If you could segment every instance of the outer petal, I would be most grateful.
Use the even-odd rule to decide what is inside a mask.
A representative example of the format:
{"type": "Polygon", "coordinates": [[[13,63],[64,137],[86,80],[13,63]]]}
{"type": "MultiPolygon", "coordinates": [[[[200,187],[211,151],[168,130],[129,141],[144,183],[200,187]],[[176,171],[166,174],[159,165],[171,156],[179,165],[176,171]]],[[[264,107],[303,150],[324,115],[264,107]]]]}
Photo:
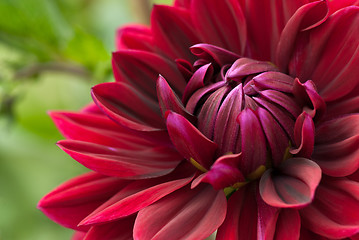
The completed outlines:
{"type": "Polygon", "coordinates": [[[130,215],[137,212],[142,209],[188,184],[193,178],[195,171],[194,167],[188,163],[184,163],[178,167],[175,171],[163,177],[138,181],[134,182],[123,189],[111,199],[97,209],[81,222],[81,225],[89,225],[113,221],[130,215]]]}
{"type": "Polygon", "coordinates": [[[134,50],[121,50],[123,51],[114,52],[112,60],[114,74],[116,81],[126,83],[132,86],[145,95],[156,101],[156,84],[155,84],[159,74],[165,77],[177,94],[181,95],[185,87],[186,83],[174,62],[159,55],[144,51],[134,50]]]}
{"type": "Polygon", "coordinates": [[[133,232],[133,226],[135,221],[136,215],[133,215],[128,217],[118,220],[114,222],[104,224],[91,227],[90,229],[83,240],[100,240],[98,239],[105,240],[132,240],[133,232]]]}
{"type": "Polygon", "coordinates": [[[327,19],[329,11],[326,0],[309,3],[299,8],[290,19],[287,23],[280,37],[277,49],[276,62],[282,72],[287,72],[287,67],[293,51],[298,35],[302,31],[307,30],[314,27],[319,25],[327,19]]]}
{"type": "MultiPolygon", "coordinates": [[[[274,240],[299,240],[300,236],[301,222],[300,216],[298,212],[298,210],[292,209],[281,209],[277,220],[275,233],[274,240]]],[[[312,240],[314,239],[309,239],[312,240]]]]}
{"type": "Polygon", "coordinates": [[[132,49],[137,50],[141,50],[145,51],[154,52],[155,50],[154,46],[154,42],[151,30],[147,26],[137,25],[128,25],[130,26],[125,26],[118,29],[116,37],[116,49],[119,50],[132,49]]]}
{"type": "Polygon", "coordinates": [[[322,123],[316,130],[315,146],[312,159],[320,165],[325,174],[338,177],[341,176],[346,176],[356,171],[359,167],[359,114],[349,115],[322,123]]]}
{"type": "Polygon", "coordinates": [[[242,188],[237,191],[229,198],[228,203],[228,208],[226,218],[225,220],[218,230],[216,240],[240,240],[244,239],[249,240],[257,240],[257,205],[256,201],[255,192],[252,188],[247,186],[242,188]]]}
{"type": "Polygon", "coordinates": [[[155,147],[137,150],[127,150],[95,144],[71,140],[64,140],[57,143],[66,153],[88,168],[105,175],[124,178],[137,179],[161,176],[171,172],[180,162],[183,158],[177,152],[170,148],[162,147],[155,147]]]}
{"type": "Polygon", "coordinates": [[[129,181],[111,177],[104,176],[97,173],[90,173],[84,174],[77,177],[64,183],[41,199],[37,207],[46,214],[52,220],[64,226],[78,230],[85,230],[89,227],[77,227],[78,223],[95,209],[115,194],[122,188],[129,183],[129,181]]]}
{"type": "Polygon", "coordinates": [[[204,239],[213,233],[222,223],[226,214],[227,201],[223,191],[216,191],[209,185],[203,184],[194,189],[184,188],[175,192],[152,205],[140,211],[136,220],[134,231],[134,240],[145,240],[149,239],[156,240],[165,240],[170,239],[177,240],[181,239],[192,240],[204,239]],[[181,226],[180,230],[177,226],[181,226]]]}
{"type": "Polygon", "coordinates": [[[193,26],[189,11],[183,8],[179,8],[161,5],[155,5],[152,14],[151,19],[151,23],[153,34],[156,40],[157,46],[168,56],[174,59],[183,58],[190,61],[194,61],[194,56],[190,52],[189,47],[200,42],[200,40],[196,31],[193,26]]]}
{"type": "Polygon", "coordinates": [[[222,0],[220,4],[215,0],[192,0],[191,11],[194,24],[199,31],[199,33],[202,37],[202,41],[211,44],[227,49],[238,54],[243,54],[246,42],[247,29],[245,19],[241,8],[237,0],[222,0]]]}
{"type": "Polygon", "coordinates": [[[268,170],[264,173],[260,181],[259,187],[260,193],[264,201],[271,206],[284,208],[293,207],[298,207],[306,205],[310,203],[314,197],[315,191],[321,179],[321,170],[319,166],[312,161],[304,158],[290,158],[280,165],[280,166],[276,171],[268,170]]]}
{"type": "Polygon", "coordinates": [[[354,234],[359,232],[359,183],[344,179],[324,178],[321,184],[316,191],[316,197],[312,204],[300,211],[304,226],[314,232],[331,239],[339,239],[351,236],[354,234]]]}
{"type": "Polygon", "coordinates": [[[217,144],[216,144],[207,138],[196,128],[187,120],[182,116],[178,114],[171,112],[167,118],[167,126],[168,132],[172,141],[176,148],[186,159],[190,161],[192,159],[198,163],[206,169],[209,169],[212,164],[214,160],[214,154],[217,148],[217,144]]]}

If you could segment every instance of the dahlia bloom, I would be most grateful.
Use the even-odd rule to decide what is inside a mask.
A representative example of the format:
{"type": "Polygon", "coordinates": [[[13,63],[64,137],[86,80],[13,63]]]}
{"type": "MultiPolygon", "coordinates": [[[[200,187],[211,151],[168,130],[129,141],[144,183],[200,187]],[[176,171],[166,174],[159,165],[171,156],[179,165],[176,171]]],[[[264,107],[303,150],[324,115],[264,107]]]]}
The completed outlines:
{"type": "Polygon", "coordinates": [[[121,28],[117,36],[118,51],[113,53],[113,70],[116,81],[93,86],[92,93],[94,102],[79,112],[51,112],[51,117],[66,139],[58,143],[60,148],[92,171],[66,182],[45,196],[39,203],[39,208],[50,218],[61,225],[76,230],[74,239],[134,239],[138,240],[157,239],[204,239],[217,230],[216,240],[274,239],[278,240],[359,239],[359,98],[359,1],[349,0],[316,1],[304,0],[176,0],[173,6],[155,6],[152,12],[151,27],[132,25],[121,28]]]}

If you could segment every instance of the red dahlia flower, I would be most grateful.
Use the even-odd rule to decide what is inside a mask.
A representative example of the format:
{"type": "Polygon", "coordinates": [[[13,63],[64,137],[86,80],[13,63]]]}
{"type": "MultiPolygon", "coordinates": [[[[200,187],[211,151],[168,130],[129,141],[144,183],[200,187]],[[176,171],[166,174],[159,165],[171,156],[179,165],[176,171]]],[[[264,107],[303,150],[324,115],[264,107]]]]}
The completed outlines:
{"type": "Polygon", "coordinates": [[[52,112],[51,116],[66,139],[57,144],[78,162],[94,171],[68,181],[44,197],[38,207],[51,219],[62,225],[77,230],[74,239],[157,239],[204,239],[217,230],[216,240],[274,239],[279,240],[358,239],[359,223],[359,1],[349,0],[316,1],[302,0],[176,0],[173,6],[154,6],[150,27],[130,25],[119,30],[117,41],[118,51],[113,54],[113,69],[116,82],[99,84],[93,88],[92,95],[95,103],[78,112],[52,112]]]}

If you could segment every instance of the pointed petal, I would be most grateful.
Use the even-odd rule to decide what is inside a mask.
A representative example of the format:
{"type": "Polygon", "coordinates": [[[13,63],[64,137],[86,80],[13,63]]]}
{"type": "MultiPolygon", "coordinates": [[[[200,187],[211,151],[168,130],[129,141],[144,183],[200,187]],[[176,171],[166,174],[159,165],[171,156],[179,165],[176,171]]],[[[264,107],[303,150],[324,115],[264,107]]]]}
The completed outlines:
{"type": "Polygon", "coordinates": [[[300,210],[303,225],[307,228],[316,233],[330,239],[342,239],[351,236],[359,231],[359,183],[342,178],[324,178],[316,192],[316,197],[312,204],[300,210]]]}
{"type": "Polygon", "coordinates": [[[155,5],[152,12],[151,19],[151,23],[153,34],[155,38],[157,45],[164,53],[173,59],[183,58],[189,61],[193,62],[194,56],[190,52],[189,47],[200,42],[198,35],[194,29],[190,13],[187,9],[181,8],[172,7],[163,5],[155,5]]]}
{"type": "Polygon", "coordinates": [[[137,179],[160,176],[164,175],[172,171],[179,163],[183,158],[175,151],[170,148],[162,147],[154,147],[138,150],[127,150],[90,143],[71,140],[64,140],[58,142],[59,147],[76,160],[88,168],[105,175],[124,178],[137,179]]]}
{"type": "Polygon", "coordinates": [[[338,177],[342,176],[346,176],[358,170],[359,166],[359,129],[358,124],[359,118],[359,114],[353,114],[331,120],[323,123],[316,130],[316,139],[314,151],[312,157],[312,159],[320,165],[325,174],[338,177]]]}
{"type": "Polygon", "coordinates": [[[216,0],[193,0],[191,7],[193,22],[198,30],[203,40],[201,41],[227,49],[238,54],[243,54],[245,48],[247,33],[246,22],[241,8],[238,1],[230,0],[223,0],[220,5],[216,0]]]}
{"type": "Polygon", "coordinates": [[[216,240],[240,240],[244,239],[249,240],[257,240],[257,207],[255,193],[253,190],[246,186],[246,187],[241,188],[237,191],[229,198],[228,203],[228,208],[226,218],[225,220],[218,230],[216,240]]]}
{"type": "Polygon", "coordinates": [[[149,131],[163,128],[164,121],[161,116],[160,110],[157,103],[143,95],[134,88],[124,83],[112,82],[108,83],[97,84],[92,90],[92,95],[95,102],[111,119],[120,124],[135,130],[149,131]]]}
{"type": "Polygon", "coordinates": [[[134,239],[149,240],[149,239],[158,240],[172,239],[175,240],[184,239],[191,240],[204,239],[212,234],[222,223],[226,215],[227,201],[223,191],[216,191],[209,185],[203,184],[194,189],[190,189],[189,187],[183,188],[173,193],[139,212],[134,229],[134,239]],[[182,226],[180,232],[178,226],[182,226]]]}
{"type": "Polygon", "coordinates": [[[168,132],[173,143],[176,148],[183,156],[185,158],[190,161],[192,158],[202,166],[208,170],[212,164],[214,160],[214,154],[217,148],[217,144],[216,144],[207,138],[195,127],[187,120],[182,116],[171,111],[167,117],[167,126],[168,132]]]}
{"type": "Polygon", "coordinates": [[[295,143],[296,147],[291,149],[290,153],[300,157],[309,158],[311,157],[314,147],[315,131],[315,127],[312,118],[305,112],[303,112],[297,119],[295,124],[294,133],[295,143]]]}
{"type": "Polygon", "coordinates": [[[279,40],[276,57],[276,62],[282,72],[287,72],[288,64],[295,46],[296,40],[299,34],[303,31],[308,30],[317,26],[324,22],[328,18],[329,10],[327,1],[314,1],[303,6],[299,8],[289,20],[284,28],[279,40]]]}
{"type": "Polygon", "coordinates": [[[54,221],[63,226],[77,230],[87,230],[89,227],[77,227],[78,223],[95,209],[126,185],[130,182],[129,181],[111,177],[104,176],[97,173],[91,172],[92,173],[83,174],[64,183],[42,198],[38,204],[38,208],[47,216],[54,221]]]}
{"type": "Polygon", "coordinates": [[[173,172],[166,176],[155,179],[149,179],[138,181],[128,185],[123,189],[112,199],[99,208],[81,222],[81,225],[89,225],[102,223],[116,220],[133,214],[156,202],[162,198],[183,187],[189,183],[193,178],[195,172],[194,167],[187,163],[180,166],[173,172]]]}
{"type": "Polygon", "coordinates": [[[265,165],[267,151],[266,146],[266,142],[262,128],[260,122],[257,117],[255,112],[251,109],[247,108],[240,113],[237,120],[240,126],[241,141],[242,157],[242,161],[239,166],[244,175],[249,174],[257,169],[261,165],[265,165]]]}
{"type": "Polygon", "coordinates": [[[131,240],[133,235],[133,226],[137,215],[133,215],[128,217],[118,220],[114,222],[104,224],[91,227],[90,229],[83,240],[100,240],[98,239],[105,240],[131,240]]]}
{"type": "Polygon", "coordinates": [[[177,94],[181,95],[184,90],[186,83],[174,62],[159,55],[145,51],[135,50],[121,50],[113,53],[112,61],[113,63],[113,70],[116,81],[126,83],[141,92],[141,95],[146,95],[154,101],[156,101],[156,81],[159,75],[160,74],[166,78],[171,86],[177,94]]]}
{"type": "Polygon", "coordinates": [[[321,179],[321,170],[319,166],[309,159],[301,158],[290,158],[281,164],[275,172],[272,169],[265,172],[262,177],[259,185],[260,193],[264,201],[268,204],[275,207],[288,208],[298,207],[310,204],[314,196],[315,191],[321,179]]]}
{"type": "Polygon", "coordinates": [[[157,81],[157,92],[160,108],[161,108],[162,116],[165,117],[166,112],[170,110],[171,111],[175,112],[185,117],[189,120],[194,123],[197,121],[196,117],[191,114],[186,110],[178,96],[175,94],[168,84],[166,80],[161,76],[160,75],[157,81]]]}

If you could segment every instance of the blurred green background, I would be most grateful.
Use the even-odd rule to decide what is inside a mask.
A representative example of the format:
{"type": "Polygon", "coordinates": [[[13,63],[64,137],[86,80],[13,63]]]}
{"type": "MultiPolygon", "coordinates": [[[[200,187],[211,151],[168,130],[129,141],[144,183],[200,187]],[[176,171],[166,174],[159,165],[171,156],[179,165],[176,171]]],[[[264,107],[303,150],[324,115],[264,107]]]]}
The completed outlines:
{"type": "Polygon", "coordinates": [[[55,143],[62,138],[46,113],[49,110],[78,110],[91,101],[90,88],[97,83],[113,80],[110,61],[111,52],[115,50],[114,39],[116,28],[127,23],[141,23],[148,24],[150,9],[153,3],[171,4],[171,0],[152,1],[148,0],[0,0],[0,7],[0,240],[44,240],[71,239],[72,231],[57,225],[45,217],[36,207],[40,198],[59,184],[87,170],[56,147],[55,143]]]}

